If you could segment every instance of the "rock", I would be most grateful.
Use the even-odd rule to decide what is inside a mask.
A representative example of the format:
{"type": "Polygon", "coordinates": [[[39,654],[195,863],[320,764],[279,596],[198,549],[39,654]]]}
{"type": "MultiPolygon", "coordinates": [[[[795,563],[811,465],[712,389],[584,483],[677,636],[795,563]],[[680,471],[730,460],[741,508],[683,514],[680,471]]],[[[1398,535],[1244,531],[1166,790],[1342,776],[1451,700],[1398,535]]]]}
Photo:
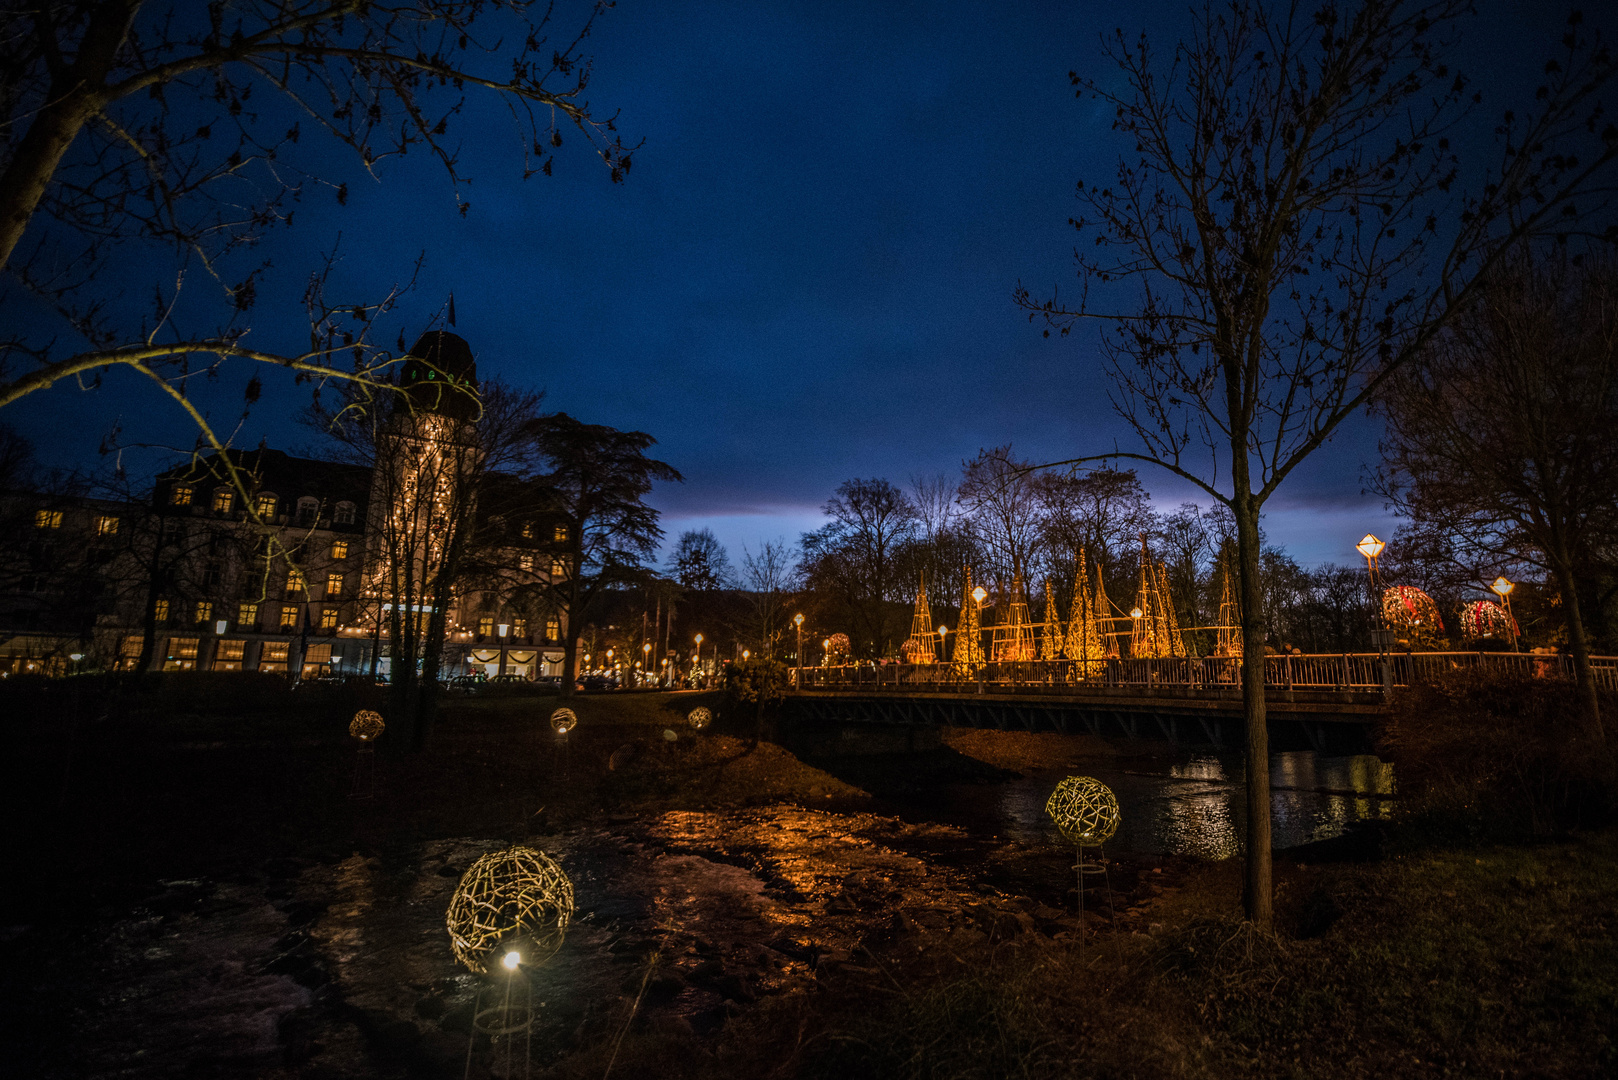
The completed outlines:
{"type": "Polygon", "coordinates": [[[639,754],[639,744],[631,742],[622,745],[611,754],[608,763],[609,771],[616,771],[627,765],[639,754]]]}
{"type": "Polygon", "coordinates": [[[757,1000],[757,996],[746,978],[739,973],[729,972],[712,981],[712,986],[723,998],[745,1004],[751,1004],[757,1000]]]}

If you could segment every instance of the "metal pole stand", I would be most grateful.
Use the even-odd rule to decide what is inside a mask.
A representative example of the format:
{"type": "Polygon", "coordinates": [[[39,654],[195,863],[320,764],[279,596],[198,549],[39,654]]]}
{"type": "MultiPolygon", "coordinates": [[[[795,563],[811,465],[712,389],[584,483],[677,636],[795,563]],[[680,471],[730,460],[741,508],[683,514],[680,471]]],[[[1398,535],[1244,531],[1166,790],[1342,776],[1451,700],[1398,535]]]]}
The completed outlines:
{"type": "Polygon", "coordinates": [[[375,764],[374,743],[362,740],[357,749],[350,795],[350,799],[372,799],[375,794],[375,764]]]}
{"type": "Polygon", "coordinates": [[[491,987],[486,983],[480,989],[474,1008],[473,1031],[469,1044],[465,1076],[471,1076],[472,1052],[479,1034],[489,1037],[491,1053],[490,1074],[507,1078],[529,1077],[531,1069],[531,1041],[532,1025],[536,1014],[530,985],[524,971],[520,968],[495,976],[504,986],[491,987]],[[500,1001],[485,1008],[485,1001],[491,989],[500,994],[500,1001]],[[520,1061],[518,1053],[519,1044],[521,1048],[520,1061]]]}
{"type": "Polygon", "coordinates": [[[1084,899],[1086,888],[1086,878],[1101,877],[1106,892],[1109,917],[1109,922],[1116,928],[1116,917],[1110,885],[1110,877],[1107,867],[1103,847],[1097,845],[1096,849],[1098,853],[1096,861],[1087,861],[1084,856],[1085,845],[1075,845],[1076,861],[1075,865],[1077,898],[1081,937],[1080,942],[1082,947],[1085,929],[1084,908],[1084,899]]]}

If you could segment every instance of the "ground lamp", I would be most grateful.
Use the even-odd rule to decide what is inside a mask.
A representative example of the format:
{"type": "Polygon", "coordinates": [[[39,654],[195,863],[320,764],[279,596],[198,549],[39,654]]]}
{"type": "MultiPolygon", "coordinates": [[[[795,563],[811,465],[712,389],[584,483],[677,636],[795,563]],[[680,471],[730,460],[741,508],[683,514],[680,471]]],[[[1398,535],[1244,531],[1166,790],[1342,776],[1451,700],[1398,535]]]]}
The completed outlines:
{"type": "MultiPolygon", "coordinates": [[[[572,884],[559,865],[545,853],[520,845],[478,858],[462,877],[448,907],[446,922],[455,958],[471,971],[491,977],[480,989],[474,1012],[474,1028],[496,1038],[529,1032],[535,1012],[526,972],[551,958],[560,949],[575,908],[572,884]],[[491,990],[496,996],[496,1003],[484,1007],[491,990]]],[[[514,1053],[515,1039],[506,1042],[507,1057],[514,1053]]]]}
{"type": "Polygon", "coordinates": [[[691,711],[688,715],[688,723],[695,730],[699,731],[708,726],[712,719],[712,713],[708,708],[699,706],[691,711]]]}
{"type": "Polygon", "coordinates": [[[1078,905],[1082,923],[1085,876],[1102,876],[1108,887],[1109,913],[1111,909],[1110,883],[1107,879],[1103,846],[1116,832],[1120,819],[1120,810],[1115,796],[1109,788],[1093,777],[1067,777],[1059,783],[1048,800],[1045,809],[1064,838],[1075,846],[1078,905]],[[1087,848],[1096,848],[1099,856],[1094,864],[1086,862],[1083,850],[1087,848]]]}
{"type": "Polygon", "coordinates": [[[1505,612],[1513,647],[1513,652],[1517,651],[1517,638],[1516,625],[1510,609],[1510,595],[1516,585],[1502,575],[1496,578],[1490,585],[1491,590],[1499,596],[1505,612]]]}
{"type": "Polygon", "coordinates": [[[353,782],[350,794],[351,798],[361,799],[374,797],[375,787],[375,772],[374,743],[385,731],[385,721],[381,714],[371,710],[360,710],[353,717],[348,729],[351,737],[359,742],[353,775],[353,782]]]}
{"type": "Polygon", "coordinates": [[[578,724],[578,719],[574,711],[566,707],[559,707],[550,716],[550,724],[556,736],[556,744],[553,750],[553,774],[559,766],[565,775],[568,763],[568,734],[578,724]]]}

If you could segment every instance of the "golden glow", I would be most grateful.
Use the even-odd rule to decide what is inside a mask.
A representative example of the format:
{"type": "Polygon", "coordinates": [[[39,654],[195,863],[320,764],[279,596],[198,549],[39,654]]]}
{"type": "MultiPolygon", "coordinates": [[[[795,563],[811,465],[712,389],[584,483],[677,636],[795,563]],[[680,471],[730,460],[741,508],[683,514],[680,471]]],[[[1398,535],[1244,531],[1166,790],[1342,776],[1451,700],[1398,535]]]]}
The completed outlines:
{"type": "Polygon", "coordinates": [[[804,621],[804,616],[800,613],[795,616],[793,621],[797,627],[801,628],[804,621]]]}
{"type": "Polygon", "coordinates": [[[1512,592],[1516,584],[1510,581],[1503,576],[1498,576],[1491,584],[1490,588],[1498,595],[1502,597],[1507,597],[1512,592]]]}
{"type": "Polygon", "coordinates": [[[1365,557],[1370,560],[1376,559],[1386,547],[1385,543],[1368,532],[1356,546],[1357,550],[1365,557]]]}
{"type": "Polygon", "coordinates": [[[511,951],[506,953],[502,960],[502,964],[508,970],[515,970],[521,965],[521,954],[516,951],[511,951]]]}
{"type": "Polygon", "coordinates": [[[972,590],[970,594],[979,606],[982,605],[987,596],[986,590],[980,585],[972,590]]]}

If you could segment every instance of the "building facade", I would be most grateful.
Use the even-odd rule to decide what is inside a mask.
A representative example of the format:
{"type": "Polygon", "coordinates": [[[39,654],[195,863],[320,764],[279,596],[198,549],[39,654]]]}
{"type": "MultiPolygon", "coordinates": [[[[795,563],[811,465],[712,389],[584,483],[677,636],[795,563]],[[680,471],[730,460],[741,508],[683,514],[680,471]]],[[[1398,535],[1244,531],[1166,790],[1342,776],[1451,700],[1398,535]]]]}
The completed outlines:
{"type": "Polygon", "coordinates": [[[72,493],[14,492],[0,495],[0,545],[11,548],[0,583],[0,674],[103,669],[258,671],[317,676],[390,675],[397,655],[420,657],[421,648],[397,648],[397,634],[425,635],[435,617],[443,623],[440,676],[507,674],[529,679],[561,673],[564,616],[547,601],[547,585],[565,573],[570,522],[544,484],[486,471],[478,441],[475,364],[469,347],[456,334],[425,334],[405,359],[397,403],[356,463],[296,457],[271,448],[201,456],[159,475],[145,498],[91,498],[72,493]]]}

